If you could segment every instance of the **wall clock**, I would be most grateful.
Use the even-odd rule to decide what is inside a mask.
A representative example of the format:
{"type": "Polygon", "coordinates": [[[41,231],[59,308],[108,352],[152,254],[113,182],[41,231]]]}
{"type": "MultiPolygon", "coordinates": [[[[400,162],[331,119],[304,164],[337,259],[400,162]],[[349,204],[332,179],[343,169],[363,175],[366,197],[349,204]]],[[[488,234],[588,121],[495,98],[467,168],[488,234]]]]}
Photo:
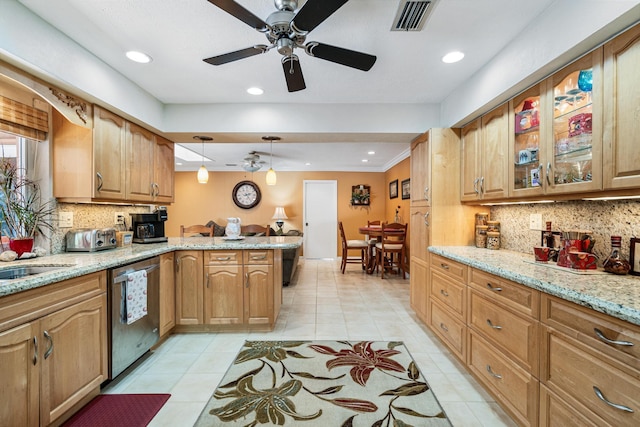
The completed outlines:
{"type": "Polygon", "coordinates": [[[242,209],[249,209],[254,207],[261,201],[261,193],[257,184],[248,180],[237,183],[232,192],[232,197],[235,204],[242,209]]]}

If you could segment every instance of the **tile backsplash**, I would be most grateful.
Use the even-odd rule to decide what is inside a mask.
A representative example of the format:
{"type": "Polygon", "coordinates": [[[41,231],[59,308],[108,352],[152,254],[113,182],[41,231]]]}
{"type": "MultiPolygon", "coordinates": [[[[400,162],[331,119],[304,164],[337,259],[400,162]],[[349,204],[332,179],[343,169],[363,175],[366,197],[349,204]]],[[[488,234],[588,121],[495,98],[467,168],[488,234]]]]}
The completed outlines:
{"type": "MultiPolygon", "coordinates": [[[[73,228],[99,228],[114,227],[114,216],[116,212],[125,212],[126,216],[127,227],[131,227],[129,213],[146,213],[154,210],[147,205],[134,206],[130,205],[85,204],[58,203],[58,212],[73,212],[73,228]]],[[[51,246],[50,250],[52,254],[60,253],[65,251],[65,235],[69,228],[62,228],[56,227],[51,237],[51,246]]]]}
{"type": "Polygon", "coordinates": [[[529,229],[529,214],[542,214],[543,228],[546,221],[552,221],[552,230],[591,230],[596,241],[593,251],[598,258],[600,267],[611,251],[610,235],[622,235],[622,256],[629,260],[630,237],[640,237],[640,201],[634,200],[624,201],[573,201],[549,203],[493,206],[490,210],[491,220],[500,221],[501,229],[501,248],[526,253],[533,253],[533,246],[540,245],[541,232],[529,229]]]}

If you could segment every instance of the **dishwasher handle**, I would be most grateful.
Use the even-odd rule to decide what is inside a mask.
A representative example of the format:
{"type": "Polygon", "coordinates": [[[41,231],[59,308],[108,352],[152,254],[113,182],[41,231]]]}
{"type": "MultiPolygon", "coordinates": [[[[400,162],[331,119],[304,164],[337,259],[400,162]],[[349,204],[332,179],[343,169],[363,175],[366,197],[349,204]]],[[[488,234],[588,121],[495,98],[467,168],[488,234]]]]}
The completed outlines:
{"type": "Polygon", "coordinates": [[[136,270],[132,270],[126,273],[116,277],[113,279],[113,283],[116,284],[122,282],[126,282],[128,277],[128,274],[137,271],[145,270],[148,273],[158,268],[159,268],[159,264],[155,264],[150,266],[143,269],[136,270]]]}

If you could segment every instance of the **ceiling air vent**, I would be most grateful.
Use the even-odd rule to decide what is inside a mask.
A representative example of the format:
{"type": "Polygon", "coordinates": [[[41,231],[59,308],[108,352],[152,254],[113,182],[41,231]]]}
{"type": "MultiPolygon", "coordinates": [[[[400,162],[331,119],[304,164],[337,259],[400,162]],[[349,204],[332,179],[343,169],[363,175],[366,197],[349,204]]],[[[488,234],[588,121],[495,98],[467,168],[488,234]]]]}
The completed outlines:
{"type": "Polygon", "coordinates": [[[433,0],[429,1],[425,0],[400,0],[398,8],[391,31],[420,31],[423,27],[427,17],[432,11],[437,0],[433,0]]]}

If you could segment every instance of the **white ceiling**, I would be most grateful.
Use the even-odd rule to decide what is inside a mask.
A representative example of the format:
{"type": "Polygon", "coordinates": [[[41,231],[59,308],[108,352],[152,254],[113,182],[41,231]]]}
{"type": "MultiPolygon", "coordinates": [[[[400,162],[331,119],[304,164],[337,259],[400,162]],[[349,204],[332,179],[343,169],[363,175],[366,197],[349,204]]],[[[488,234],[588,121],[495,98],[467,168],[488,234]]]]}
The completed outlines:
{"type": "MultiPolygon", "coordinates": [[[[303,51],[297,52],[308,89],[293,93],[287,92],[279,55],[274,49],[266,53],[219,66],[205,64],[202,59],[259,44],[269,44],[263,35],[205,0],[18,0],[26,7],[165,104],[364,104],[438,104],[488,62],[511,40],[522,35],[523,30],[555,0],[439,0],[423,30],[419,32],[390,32],[399,0],[351,0],[309,34],[306,39],[376,55],[377,61],[369,73],[308,56],[303,51]],[[154,61],[146,65],[132,63],[123,56],[129,49],[141,50],[152,56],[154,61]],[[440,57],[453,49],[465,52],[464,60],[456,64],[443,64],[440,57]],[[264,88],[264,95],[257,97],[245,93],[249,85],[264,88]]],[[[340,135],[332,138],[302,134],[284,135],[282,143],[274,144],[273,166],[277,170],[385,170],[393,161],[406,156],[410,134],[382,135],[374,143],[359,136],[340,135]],[[377,152],[374,156],[366,155],[369,150],[377,152]],[[370,160],[366,165],[361,162],[365,157],[370,160]]],[[[206,144],[205,155],[213,159],[211,170],[240,170],[224,164],[239,163],[251,149],[269,153],[269,145],[262,142],[258,133],[215,138],[215,142],[229,144],[206,144]]],[[[272,0],[237,0],[242,6],[263,19],[276,9],[272,0]]],[[[200,161],[177,166],[177,170],[196,170],[200,161]]],[[[188,131],[176,136],[178,142],[189,142],[188,131]]],[[[184,144],[200,155],[201,144],[184,144]]],[[[566,25],[580,24],[571,19],[566,25]]]]}

